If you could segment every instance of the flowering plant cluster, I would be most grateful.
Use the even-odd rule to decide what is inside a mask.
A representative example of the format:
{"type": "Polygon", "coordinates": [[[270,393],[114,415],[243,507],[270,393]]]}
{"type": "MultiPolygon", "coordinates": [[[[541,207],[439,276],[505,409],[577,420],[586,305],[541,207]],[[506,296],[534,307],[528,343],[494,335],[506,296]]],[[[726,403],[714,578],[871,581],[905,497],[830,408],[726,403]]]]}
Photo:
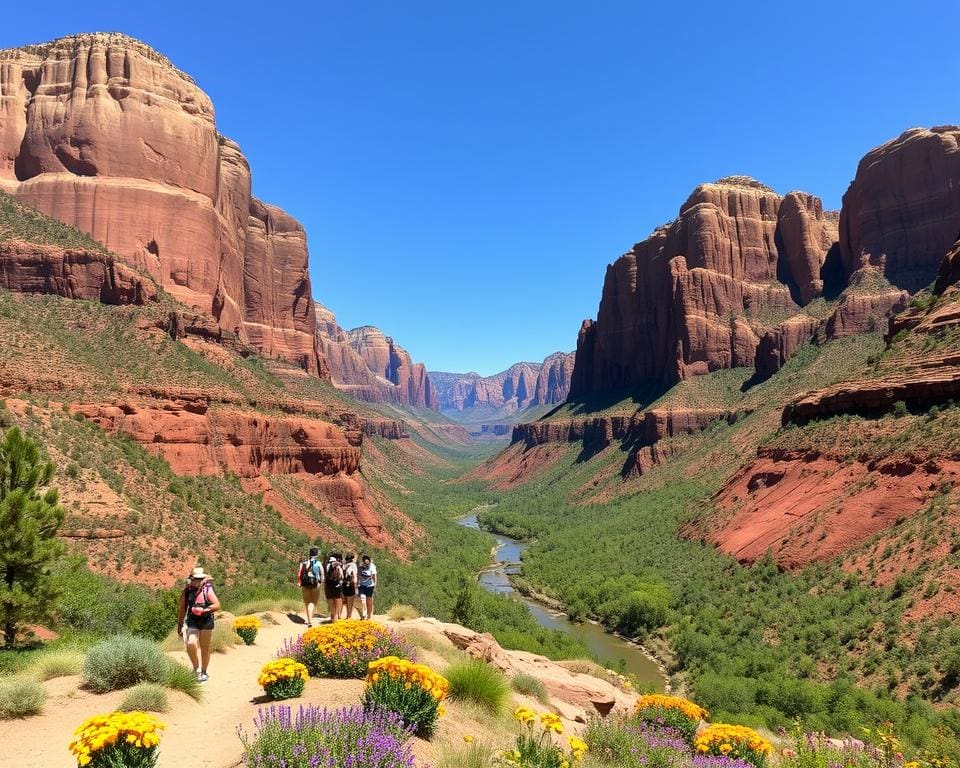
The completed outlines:
{"type": "Polygon", "coordinates": [[[346,678],[363,678],[366,674],[369,663],[384,657],[391,656],[413,659],[415,655],[412,647],[403,641],[397,634],[376,622],[356,620],[345,620],[308,629],[296,642],[288,645],[282,651],[283,655],[289,655],[306,665],[310,673],[316,676],[346,678]]]}
{"type": "Polygon", "coordinates": [[[564,728],[559,716],[548,712],[539,714],[530,708],[521,706],[514,711],[514,719],[520,723],[522,729],[516,740],[515,748],[501,754],[498,759],[501,764],[522,768],[569,768],[571,764],[581,761],[588,750],[587,743],[576,736],[569,736],[565,749],[557,738],[563,734],[564,728]]]}
{"type": "Polygon", "coordinates": [[[658,726],[671,728],[678,730],[691,745],[700,722],[708,717],[708,712],[698,705],[684,698],[660,694],[647,694],[639,697],[635,710],[637,718],[641,721],[652,723],[658,726]]]}
{"type": "Polygon", "coordinates": [[[152,768],[156,765],[160,733],[166,726],[150,713],[132,711],[93,716],[82,723],[74,732],[75,737],[68,747],[76,758],[78,766],[88,766],[96,768],[152,768]]]}
{"type": "Polygon", "coordinates": [[[298,697],[303,693],[306,680],[309,679],[309,673],[305,665],[291,658],[281,658],[269,662],[263,666],[258,677],[258,683],[272,700],[279,700],[298,697]]]}
{"type": "MultiPolygon", "coordinates": [[[[798,720],[794,722],[792,733],[794,747],[781,749],[780,767],[785,768],[804,768],[821,766],[851,768],[954,768],[955,764],[949,757],[938,755],[928,750],[921,751],[909,760],[904,756],[902,743],[893,730],[892,722],[883,723],[874,729],[862,729],[865,736],[871,743],[849,736],[842,739],[833,739],[820,732],[809,733],[804,731],[802,723],[798,720]]],[[[786,729],[778,729],[778,735],[788,736],[786,729]]]]}
{"type": "Polygon", "coordinates": [[[370,710],[381,709],[397,713],[407,727],[411,727],[416,735],[425,738],[430,738],[435,731],[437,719],[445,713],[442,703],[451,689],[448,681],[425,665],[416,663],[394,656],[390,656],[369,663],[363,700],[364,709],[370,710]]]}
{"type": "Polygon", "coordinates": [[[257,634],[262,625],[260,619],[255,616],[241,616],[233,620],[233,629],[248,646],[253,644],[257,634]]]}
{"type": "Polygon", "coordinates": [[[741,759],[758,768],[762,768],[765,764],[767,756],[772,752],[772,745],[754,730],[744,726],[721,724],[713,724],[698,734],[695,740],[695,750],[700,754],[737,758],[741,759]]]}
{"type": "Polygon", "coordinates": [[[333,711],[301,706],[295,714],[289,706],[273,706],[260,710],[254,722],[254,735],[250,735],[241,729],[239,733],[244,752],[244,765],[248,768],[261,768],[265,766],[285,766],[289,768],[315,768],[319,766],[352,766],[356,768],[414,768],[414,757],[410,744],[411,730],[406,728],[398,714],[382,711],[365,711],[356,707],[333,711]]]}

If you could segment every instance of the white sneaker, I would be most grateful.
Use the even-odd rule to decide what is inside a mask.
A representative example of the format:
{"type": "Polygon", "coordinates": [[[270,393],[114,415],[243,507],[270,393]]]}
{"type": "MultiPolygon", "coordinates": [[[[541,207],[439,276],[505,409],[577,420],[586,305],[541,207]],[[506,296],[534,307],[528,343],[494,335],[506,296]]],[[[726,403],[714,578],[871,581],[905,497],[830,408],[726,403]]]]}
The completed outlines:
{"type": "Polygon", "coordinates": [[[207,682],[209,678],[208,677],[207,673],[203,672],[199,672],[201,673],[198,673],[197,678],[198,683],[203,683],[207,682]]]}

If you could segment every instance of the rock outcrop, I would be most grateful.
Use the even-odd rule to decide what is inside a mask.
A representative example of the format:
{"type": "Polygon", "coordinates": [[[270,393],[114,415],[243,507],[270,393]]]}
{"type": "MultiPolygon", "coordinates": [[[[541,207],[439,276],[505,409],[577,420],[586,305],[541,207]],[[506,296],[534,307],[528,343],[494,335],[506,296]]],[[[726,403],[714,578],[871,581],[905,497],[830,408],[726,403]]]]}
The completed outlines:
{"type": "Polygon", "coordinates": [[[820,326],[820,321],[808,315],[798,314],[782,322],[761,337],[757,348],[755,367],[757,375],[760,379],[765,379],[775,374],[794,353],[797,348],[809,341],[820,326]]]}
{"type": "Polygon", "coordinates": [[[157,299],[157,287],[152,281],[107,253],[78,248],[67,248],[14,241],[0,242],[0,286],[16,292],[51,294],[71,299],[89,300],[114,305],[132,304],[141,305],[157,299]]]}
{"type": "Polygon", "coordinates": [[[413,362],[409,353],[378,329],[368,325],[345,332],[337,323],[335,316],[328,308],[316,304],[316,333],[334,385],[342,391],[359,400],[377,403],[394,403],[432,409],[437,407],[433,384],[423,364],[413,362]]]}
{"type": "Polygon", "coordinates": [[[884,279],[881,267],[865,265],[851,276],[849,286],[843,293],[834,311],[825,324],[826,339],[834,339],[885,328],[890,315],[900,312],[906,308],[909,298],[909,293],[892,285],[884,279]]]}
{"type": "Polygon", "coordinates": [[[943,255],[955,241],[960,230],[960,128],[953,125],[928,129],[917,128],[906,131],[897,138],[869,152],[859,163],[855,177],[844,197],[840,220],[839,240],[843,265],[847,275],[851,275],[865,263],[884,267],[885,276],[894,286],[914,292],[928,285],[935,277],[943,255]]]}
{"type": "Polygon", "coordinates": [[[578,398],[596,392],[633,389],[648,384],[665,387],[684,379],[723,368],[754,365],[761,337],[801,309],[799,305],[821,294],[823,285],[820,273],[836,234],[836,218],[824,213],[818,199],[797,191],[783,198],[760,183],[745,177],[731,177],[697,187],[681,208],[678,219],[656,231],[608,267],[597,319],[581,327],[571,393],[578,398]]]}
{"type": "Polygon", "coordinates": [[[432,371],[431,376],[434,382],[440,409],[446,412],[462,412],[474,409],[487,409],[495,411],[503,411],[504,415],[530,407],[559,404],[565,401],[569,392],[574,366],[574,353],[557,352],[550,355],[541,363],[520,362],[497,374],[485,377],[473,372],[463,374],[432,371]]]}
{"type": "Polygon", "coordinates": [[[324,372],[316,344],[303,228],[277,209],[269,209],[251,197],[250,167],[237,145],[217,133],[211,100],[190,78],[145,44],[123,35],[98,33],[65,37],[48,43],[0,51],[0,187],[28,204],[92,236],[110,250],[148,273],[176,299],[210,314],[220,326],[261,351],[301,365],[314,374],[324,372]],[[258,278],[270,276],[268,291],[256,290],[258,278]]]}

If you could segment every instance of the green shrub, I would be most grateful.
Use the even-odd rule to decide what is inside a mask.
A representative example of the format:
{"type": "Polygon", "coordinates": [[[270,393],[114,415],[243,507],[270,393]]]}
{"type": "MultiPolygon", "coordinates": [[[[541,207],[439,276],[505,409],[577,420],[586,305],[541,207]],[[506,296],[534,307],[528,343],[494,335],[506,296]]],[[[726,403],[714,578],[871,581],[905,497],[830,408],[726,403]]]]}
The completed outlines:
{"type": "Polygon", "coordinates": [[[197,681],[195,672],[190,668],[178,662],[168,659],[167,667],[163,683],[169,689],[181,691],[197,701],[201,700],[201,686],[197,681]]]}
{"type": "Polygon", "coordinates": [[[511,680],[511,686],[516,692],[536,699],[545,705],[550,700],[546,689],[543,683],[537,678],[527,674],[517,674],[511,680]]]}
{"type": "Polygon", "coordinates": [[[491,712],[497,713],[501,711],[509,694],[509,686],[502,673],[484,662],[475,659],[451,665],[443,672],[450,684],[450,695],[453,699],[473,701],[491,712]]]}
{"type": "Polygon", "coordinates": [[[169,631],[173,619],[176,615],[180,592],[176,587],[162,592],[158,598],[145,601],[130,617],[127,623],[127,627],[132,634],[139,635],[157,641],[163,640],[169,631]]]}
{"type": "Polygon", "coordinates": [[[37,680],[44,681],[56,678],[81,674],[83,670],[85,655],[82,651],[72,648],[58,648],[42,653],[27,667],[26,673],[37,680]]]}
{"type": "Polygon", "coordinates": [[[474,740],[462,745],[456,745],[445,742],[441,747],[440,755],[436,768],[488,768],[492,765],[496,750],[492,745],[486,742],[474,740]]]}
{"type": "Polygon", "coordinates": [[[122,711],[138,711],[165,712],[168,708],[168,703],[166,689],[162,686],[155,683],[144,682],[136,685],[128,690],[118,708],[122,711]]]}
{"type": "Polygon", "coordinates": [[[34,679],[23,677],[12,677],[0,681],[0,718],[4,719],[21,718],[41,713],[47,695],[42,685],[34,679]]]}
{"type": "Polygon", "coordinates": [[[387,610],[387,616],[390,620],[398,622],[415,619],[421,616],[420,612],[413,606],[405,604],[394,604],[387,610]]]}
{"type": "Polygon", "coordinates": [[[157,644],[144,638],[127,635],[117,635],[92,646],[86,656],[83,673],[85,685],[94,692],[101,693],[130,687],[141,682],[150,682],[163,683],[167,678],[169,663],[157,644]]]}
{"type": "Polygon", "coordinates": [[[211,651],[219,653],[223,653],[230,648],[243,642],[233,629],[231,623],[226,621],[217,621],[215,626],[211,640],[211,651]]]}

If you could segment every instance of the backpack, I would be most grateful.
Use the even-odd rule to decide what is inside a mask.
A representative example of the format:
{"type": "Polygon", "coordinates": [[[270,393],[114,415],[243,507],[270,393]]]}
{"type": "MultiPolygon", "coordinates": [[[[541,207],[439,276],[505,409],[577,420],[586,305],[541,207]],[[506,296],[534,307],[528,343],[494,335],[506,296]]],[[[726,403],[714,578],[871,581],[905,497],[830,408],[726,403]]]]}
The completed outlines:
{"type": "Polygon", "coordinates": [[[342,586],[343,576],[343,569],[339,562],[334,561],[328,563],[326,567],[326,580],[332,587],[336,588],[342,586]]]}
{"type": "Polygon", "coordinates": [[[356,565],[352,563],[348,563],[344,570],[345,576],[345,585],[352,588],[356,586],[357,580],[357,569],[356,565]]]}
{"type": "Polygon", "coordinates": [[[316,588],[319,584],[319,580],[316,568],[314,566],[316,561],[308,560],[301,563],[300,568],[300,583],[301,587],[309,589],[316,588]]]}

